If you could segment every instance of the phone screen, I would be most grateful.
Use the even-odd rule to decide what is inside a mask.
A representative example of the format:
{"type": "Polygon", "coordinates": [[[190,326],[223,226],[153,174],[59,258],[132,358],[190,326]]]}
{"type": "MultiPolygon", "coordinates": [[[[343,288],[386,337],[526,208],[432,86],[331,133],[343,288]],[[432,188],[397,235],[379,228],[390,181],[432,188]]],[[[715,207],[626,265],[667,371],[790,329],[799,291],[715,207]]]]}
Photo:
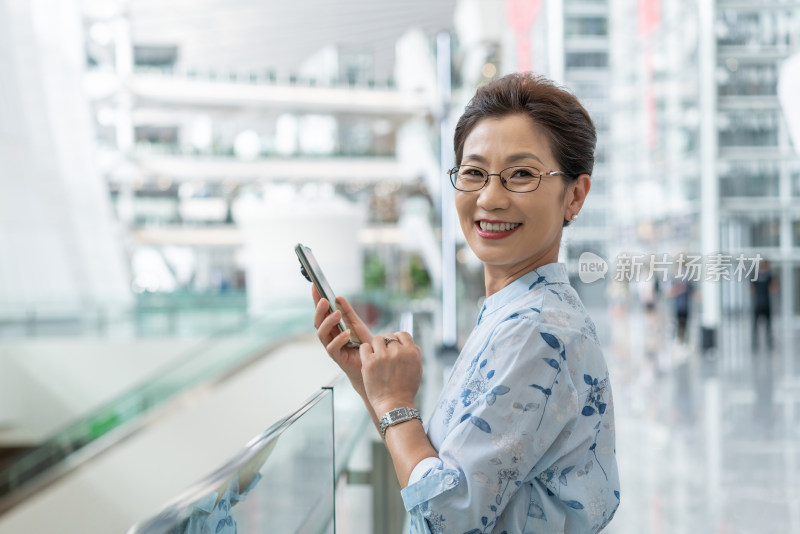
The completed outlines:
{"type": "MultiPolygon", "coordinates": [[[[330,312],[334,311],[336,297],[311,250],[311,249],[301,244],[297,244],[295,250],[301,264],[305,270],[308,278],[315,284],[321,296],[328,300],[330,312]]],[[[360,340],[351,326],[345,323],[344,318],[338,322],[338,328],[341,332],[350,327],[350,339],[347,346],[356,347],[360,344],[360,340]]]]}
{"type": "Polygon", "coordinates": [[[335,305],[335,301],[336,297],[321,269],[316,259],[311,251],[307,246],[302,248],[311,271],[320,287],[319,287],[321,295],[329,301],[332,306],[335,305]]]}

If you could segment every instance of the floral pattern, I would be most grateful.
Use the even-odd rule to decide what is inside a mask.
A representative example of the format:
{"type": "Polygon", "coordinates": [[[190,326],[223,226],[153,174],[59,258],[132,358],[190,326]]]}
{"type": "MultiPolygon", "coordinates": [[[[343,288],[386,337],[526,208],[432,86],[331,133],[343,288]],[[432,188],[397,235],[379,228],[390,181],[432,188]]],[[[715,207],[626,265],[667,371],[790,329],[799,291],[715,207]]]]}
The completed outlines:
{"type": "Polygon", "coordinates": [[[549,264],[529,273],[486,300],[477,324],[454,367],[429,424],[428,434],[440,458],[424,460],[437,466],[414,472],[402,496],[412,516],[412,533],[503,534],[508,524],[527,523],[534,530],[563,530],[565,525],[583,525],[574,532],[599,531],[610,521],[619,503],[619,486],[614,448],[613,408],[607,368],[594,329],[561,264],[549,264]]]}

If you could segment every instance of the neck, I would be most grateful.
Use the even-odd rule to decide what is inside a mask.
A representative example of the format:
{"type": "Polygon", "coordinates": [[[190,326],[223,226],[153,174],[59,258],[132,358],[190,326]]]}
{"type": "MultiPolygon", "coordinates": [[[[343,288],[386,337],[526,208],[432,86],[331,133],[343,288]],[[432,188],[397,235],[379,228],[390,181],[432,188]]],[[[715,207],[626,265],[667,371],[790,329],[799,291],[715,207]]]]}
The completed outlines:
{"type": "Polygon", "coordinates": [[[533,261],[529,261],[522,264],[510,266],[497,266],[484,264],[484,271],[486,294],[487,298],[501,290],[517,279],[530,272],[544,265],[557,262],[558,258],[557,253],[553,256],[547,256],[533,261]]]}

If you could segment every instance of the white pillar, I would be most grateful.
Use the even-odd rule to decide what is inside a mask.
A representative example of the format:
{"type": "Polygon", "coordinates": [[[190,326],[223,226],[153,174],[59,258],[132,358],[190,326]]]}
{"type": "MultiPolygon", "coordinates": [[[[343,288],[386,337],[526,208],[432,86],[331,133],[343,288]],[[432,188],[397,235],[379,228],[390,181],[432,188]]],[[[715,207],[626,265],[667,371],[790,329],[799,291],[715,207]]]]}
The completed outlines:
{"type": "Polygon", "coordinates": [[[564,23],[563,0],[547,0],[546,9],[546,19],[548,31],[548,77],[557,83],[564,84],[564,23]]]}
{"type": "MultiPolygon", "coordinates": [[[[715,33],[709,30],[699,32],[700,112],[701,116],[700,133],[701,205],[701,252],[704,258],[719,252],[719,185],[716,165],[718,152],[716,119],[717,107],[715,74],[716,68],[716,46],[715,33]]],[[[703,328],[716,332],[720,319],[720,282],[702,282],[702,314],[701,321],[703,328]]],[[[710,29],[714,27],[715,0],[700,0],[699,5],[699,28],[710,29]]]]}
{"type": "Polygon", "coordinates": [[[456,222],[453,187],[446,178],[445,172],[454,165],[454,159],[452,141],[452,133],[448,120],[451,92],[451,81],[450,77],[451,61],[450,50],[451,42],[449,34],[442,32],[437,37],[437,58],[441,105],[440,111],[441,151],[442,186],[441,193],[442,237],[442,346],[449,348],[455,348],[457,344],[456,299],[456,270],[455,257],[456,235],[456,222]]]}

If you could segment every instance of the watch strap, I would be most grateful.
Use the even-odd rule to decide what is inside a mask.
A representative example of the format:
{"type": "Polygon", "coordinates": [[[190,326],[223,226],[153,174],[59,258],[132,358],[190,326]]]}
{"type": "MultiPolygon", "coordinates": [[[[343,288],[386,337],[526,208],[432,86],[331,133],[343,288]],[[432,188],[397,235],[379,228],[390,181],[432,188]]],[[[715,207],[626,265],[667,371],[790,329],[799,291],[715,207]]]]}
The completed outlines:
{"type": "Polygon", "coordinates": [[[380,429],[382,437],[385,438],[386,429],[397,424],[415,419],[422,421],[420,413],[418,409],[407,407],[403,407],[391,410],[385,414],[383,416],[380,420],[380,429]]]}

